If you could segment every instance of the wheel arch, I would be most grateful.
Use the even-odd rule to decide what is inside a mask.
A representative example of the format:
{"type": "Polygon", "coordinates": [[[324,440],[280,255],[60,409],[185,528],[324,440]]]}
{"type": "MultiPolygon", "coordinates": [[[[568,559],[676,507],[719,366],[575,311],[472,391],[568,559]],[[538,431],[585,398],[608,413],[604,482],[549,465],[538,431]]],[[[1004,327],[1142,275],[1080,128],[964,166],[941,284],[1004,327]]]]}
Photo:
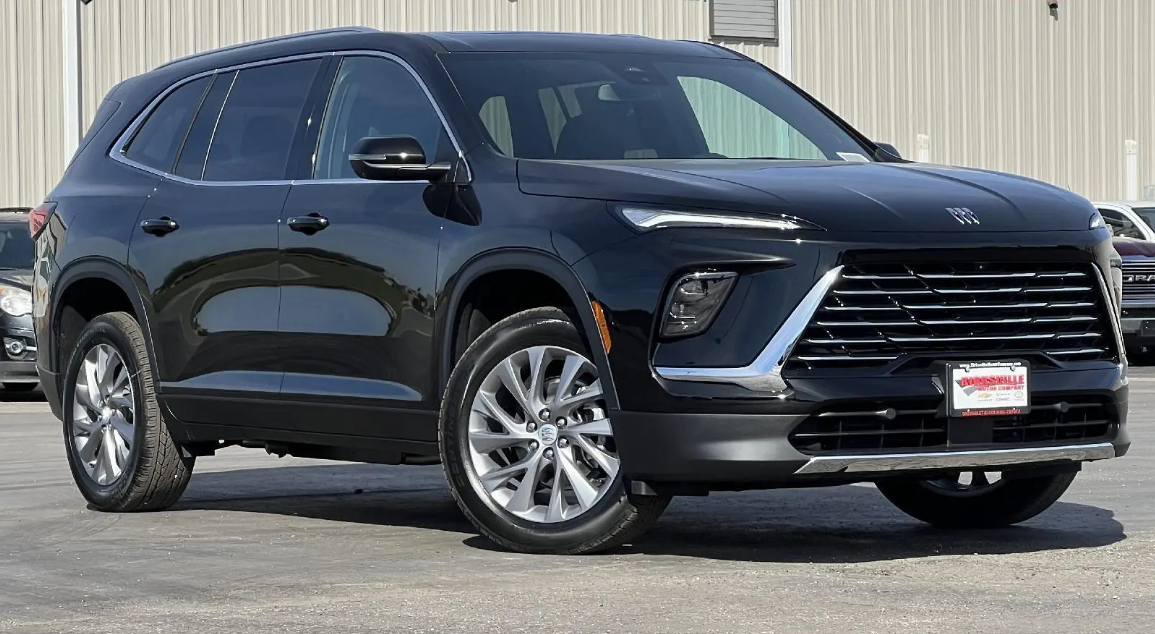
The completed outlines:
{"type": "Polygon", "coordinates": [[[454,344],[463,310],[463,301],[475,282],[492,273],[524,271],[544,276],[558,285],[568,297],[576,312],[579,322],[576,326],[585,334],[601,379],[607,403],[611,409],[618,409],[618,403],[607,352],[604,347],[591,303],[592,298],[574,270],[557,256],[540,250],[521,248],[510,248],[485,252],[469,260],[451,279],[448,286],[447,300],[440,310],[440,325],[438,361],[438,397],[443,394],[454,366],[454,344]]]}
{"type": "Polygon", "coordinates": [[[93,280],[98,280],[115,285],[123,294],[132,306],[134,315],[145,336],[145,342],[150,356],[154,361],[154,367],[161,367],[151,334],[150,325],[152,311],[130,273],[119,262],[103,257],[88,257],[69,263],[60,273],[53,287],[49,305],[52,311],[50,322],[52,326],[48,339],[50,347],[48,359],[50,372],[64,373],[66,360],[61,358],[60,342],[62,313],[65,305],[60,301],[78,284],[93,280]]]}

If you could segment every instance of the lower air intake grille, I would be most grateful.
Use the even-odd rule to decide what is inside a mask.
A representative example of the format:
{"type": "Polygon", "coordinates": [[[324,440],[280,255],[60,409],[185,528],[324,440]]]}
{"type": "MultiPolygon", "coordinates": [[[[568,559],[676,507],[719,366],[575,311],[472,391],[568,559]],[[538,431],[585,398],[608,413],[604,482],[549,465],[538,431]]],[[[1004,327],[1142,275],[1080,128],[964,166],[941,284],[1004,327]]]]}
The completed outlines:
{"type": "Polygon", "coordinates": [[[990,426],[990,441],[978,444],[1011,445],[1027,445],[1098,440],[1110,436],[1117,418],[1112,407],[1107,401],[1082,398],[1068,402],[1060,398],[1036,398],[1030,413],[1018,416],[948,420],[941,412],[941,399],[908,401],[888,407],[866,405],[846,406],[812,415],[797,426],[789,437],[791,444],[801,453],[813,455],[924,449],[940,450],[965,445],[952,443],[950,425],[970,425],[967,436],[973,439],[975,426],[990,426]]]}
{"type": "Polygon", "coordinates": [[[1091,263],[978,262],[954,263],[848,264],[805,330],[788,361],[786,371],[878,368],[904,357],[988,359],[997,356],[1045,354],[1060,362],[1115,359],[1116,355],[1112,328],[1098,278],[1091,263]]]}

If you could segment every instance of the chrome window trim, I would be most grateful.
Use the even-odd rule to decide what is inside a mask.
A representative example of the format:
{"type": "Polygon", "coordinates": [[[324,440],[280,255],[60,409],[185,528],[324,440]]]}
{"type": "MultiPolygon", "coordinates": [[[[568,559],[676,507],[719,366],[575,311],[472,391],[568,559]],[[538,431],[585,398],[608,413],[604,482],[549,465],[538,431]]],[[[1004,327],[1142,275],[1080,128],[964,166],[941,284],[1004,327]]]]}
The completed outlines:
{"type": "Polygon", "coordinates": [[[675,367],[656,367],[655,371],[661,378],[672,380],[734,384],[754,391],[784,393],[789,389],[782,375],[786,361],[827,295],[839,278],[843,267],[836,266],[823,275],[799,303],[753,362],[743,367],[715,368],[675,367]]]}
{"type": "Polygon", "coordinates": [[[465,167],[467,182],[471,182],[473,175],[462,146],[444,113],[424,81],[412,66],[402,58],[394,54],[382,51],[353,49],[294,55],[267,59],[213,69],[186,77],[168,87],[152,100],[142,112],[138,114],[113,144],[108,156],[119,163],[172,181],[196,186],[217,187],[298,185],[321,184],[407,184],[415,181],[373,181],[362,179],[295,179],[252,181],[213,181],[193,180],[141,164],[126,157],[125,152],[129,143],[139,128],[161,102],[174,91],[195,80],[212,75],[283,63],[328,57],[367,56],[378,57],[390,60],[398,64],[412,76],[434,109],[458,155],[458,159],[465,167]]]}

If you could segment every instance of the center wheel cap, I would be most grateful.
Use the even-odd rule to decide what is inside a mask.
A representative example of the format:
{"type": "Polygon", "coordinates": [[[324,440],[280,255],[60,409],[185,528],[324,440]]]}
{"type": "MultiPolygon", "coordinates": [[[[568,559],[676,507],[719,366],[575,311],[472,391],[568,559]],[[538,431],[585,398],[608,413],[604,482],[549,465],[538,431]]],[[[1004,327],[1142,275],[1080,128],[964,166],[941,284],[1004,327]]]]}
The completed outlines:
{"type": "Polygon", "coordinates": [[[558,435],[558,430],[556,426],[549,424],[545,424],[539,428],[538,433],[542,443],[546,446],[551,446],[556,442],[558,435]]]}

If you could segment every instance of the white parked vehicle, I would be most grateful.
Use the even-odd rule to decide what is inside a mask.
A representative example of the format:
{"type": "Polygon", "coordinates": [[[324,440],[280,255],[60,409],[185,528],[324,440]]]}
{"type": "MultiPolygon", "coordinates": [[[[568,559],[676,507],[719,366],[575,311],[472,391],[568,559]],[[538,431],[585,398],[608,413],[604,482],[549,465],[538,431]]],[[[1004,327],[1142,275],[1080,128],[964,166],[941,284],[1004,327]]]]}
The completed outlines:
{"type": "Polygon", "coordinates": [[[1107,225],[1112,228],[1115,236],[1132,238],[1155,242],[1155,231],[1151,228],[1155,223],[1155,201],[1125,203],[1117,202],[1099,202],[1093,203],[1099,211],[1107,225]]]}

